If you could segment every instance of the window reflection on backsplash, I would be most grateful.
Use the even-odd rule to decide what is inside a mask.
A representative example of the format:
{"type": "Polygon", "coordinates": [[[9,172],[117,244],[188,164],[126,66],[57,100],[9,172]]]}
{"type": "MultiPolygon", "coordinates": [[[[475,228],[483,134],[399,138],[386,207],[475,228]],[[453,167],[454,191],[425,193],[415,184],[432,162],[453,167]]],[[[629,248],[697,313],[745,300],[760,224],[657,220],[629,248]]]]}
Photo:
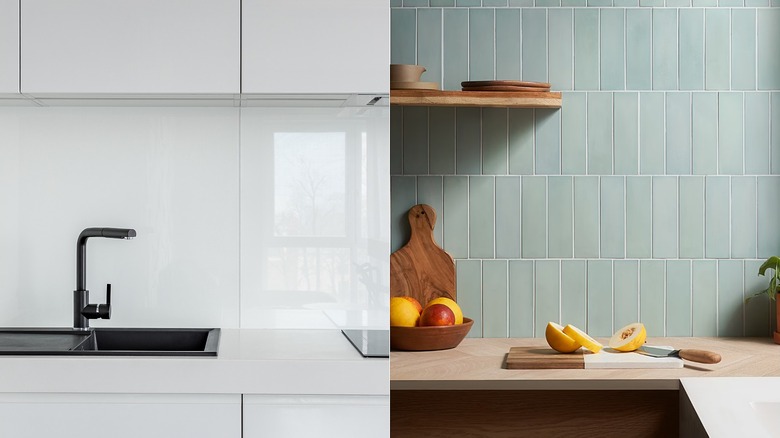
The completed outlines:
{"type": "Polygon", "coordinates": [[[318,326],[317,318],[345,326],[384,326],[387,320],[389,234],[387,221],[383,217],[389,209],[389,140],[387,127],[388,109],[354,110],[338,108],[305,109],[299,108],[258,109],[242,111],[241,188],[241,265],[242,327],[264,327],[267,319],[278,320],[280,311],[295,312],[301,319],[285,315],[289,326],[309,327],[318,326]]]}

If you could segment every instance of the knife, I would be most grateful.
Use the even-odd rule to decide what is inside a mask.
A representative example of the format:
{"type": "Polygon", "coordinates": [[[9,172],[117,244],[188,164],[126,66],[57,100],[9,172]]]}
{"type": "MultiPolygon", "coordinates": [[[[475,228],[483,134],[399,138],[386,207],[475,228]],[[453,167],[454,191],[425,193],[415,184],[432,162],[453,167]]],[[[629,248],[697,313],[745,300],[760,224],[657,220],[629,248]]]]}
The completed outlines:
{"type": "Polygon", "coordinates": [[[656,347],[648,346],[642,346],[635,352],[654,357],[677,357],[691,361],[706,364],[715,364],[721,362],[721,356],[718,354],[710,351],[694,349],[680,349],[676,350],[671,348],[656,347]]]}

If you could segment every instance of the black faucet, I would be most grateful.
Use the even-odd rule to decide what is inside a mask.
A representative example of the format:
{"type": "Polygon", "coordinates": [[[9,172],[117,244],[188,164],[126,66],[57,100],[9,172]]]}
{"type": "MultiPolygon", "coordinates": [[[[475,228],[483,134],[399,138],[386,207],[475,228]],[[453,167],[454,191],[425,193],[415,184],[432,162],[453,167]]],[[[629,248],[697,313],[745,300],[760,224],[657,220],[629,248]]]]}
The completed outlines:
{"type": "Polygon", "coordinates": [[[120,239],[130,239],[136,236],[135,230],[131,229],[107,228],[87,228],[81,232],[77,240],[76,253],[76,289],[74,292],[74,307],[73,311],[74,323],[74,329],[79,330],[89,330],[89,324],[88,319],[110,319],[111,284],[107,285],[107,304],[89,304],[89,292],[86,288],[86,247],[87,239],[91,237],[100,237],[120,239]]]}

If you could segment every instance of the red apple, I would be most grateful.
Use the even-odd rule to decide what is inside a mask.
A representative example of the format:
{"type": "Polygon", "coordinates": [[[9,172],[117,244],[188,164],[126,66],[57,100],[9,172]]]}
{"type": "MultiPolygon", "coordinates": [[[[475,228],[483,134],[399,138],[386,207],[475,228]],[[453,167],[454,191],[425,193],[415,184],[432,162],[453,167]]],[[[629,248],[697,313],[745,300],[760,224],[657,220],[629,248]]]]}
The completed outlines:
{"type": "Polygon", "coordinates": [[[432,304],[424,308],[418,324],[421,326],[440,326],[455,325],[455,314],[449,307],[443,304],[432,304]]]}

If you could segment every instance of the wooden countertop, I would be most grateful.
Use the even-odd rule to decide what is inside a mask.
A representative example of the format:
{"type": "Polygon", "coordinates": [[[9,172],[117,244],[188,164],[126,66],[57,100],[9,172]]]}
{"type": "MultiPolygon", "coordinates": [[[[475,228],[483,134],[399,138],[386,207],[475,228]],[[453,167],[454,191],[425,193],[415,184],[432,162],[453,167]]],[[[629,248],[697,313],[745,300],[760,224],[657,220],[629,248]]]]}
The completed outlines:
{"type": "MultiPolygon", "coordinates": [[[[780,345],[774,344],[771,338],[747,338],[657,337],[646,340],[649,345],[669,345],[678,348],[692,348],[710,350],[721,354],[722,362],[712,365],[706,365],[686,362],[683,369],[539,370],[509,370],[502,368],[509,347],[520,346],[547,347],[545,339],[529,338],[466,338],[456,349],[425,352],[413,352],[393,351],[390,357],[391,390],[435,390],[439,389],[460,390],[592,390],[607,389],[612,390],[679,389],[679,379],[685,377],[731,377],[780,376],[780,345]]],[[[606,345],[607,339],[598,339],[606,345]]]]}

